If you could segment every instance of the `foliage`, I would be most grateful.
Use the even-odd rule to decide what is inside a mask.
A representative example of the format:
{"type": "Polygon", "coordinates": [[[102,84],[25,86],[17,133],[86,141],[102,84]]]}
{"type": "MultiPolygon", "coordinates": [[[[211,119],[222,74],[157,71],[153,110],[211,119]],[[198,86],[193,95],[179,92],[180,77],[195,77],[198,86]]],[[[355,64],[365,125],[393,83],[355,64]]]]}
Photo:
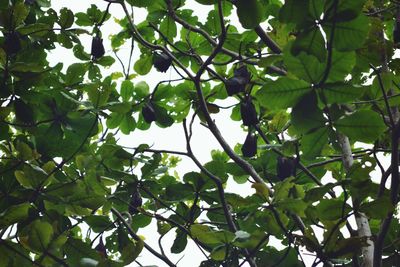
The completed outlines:
{"type": "Polygon", "coordinates": [[[107,8],[103,10],[93,4],[86,12],[72,12],[69,0],[59,12],[53,9],[50,0],[0,0],[0,174],[0,266],[124,266],[134,262],[145,248],[169,266],[176,266],[164,252],[150,247],[137,231],[156,221],[160,238],[171,232],[176,233],[175,241],[167,252],[178,254],[184,251],[190,239],[208,257],[200,266],[241,266],[246,262],[251,266],[302,266],[300,247],[315,255],[315,263],[353,265],[373,260],[374,266],[399,266],[399,221],[395,219],[399,190],[399,165],[398,142],[400,130],[398,105],[400,64],[394,53],[399,44],[400,15],[397,1],[351,0],[286,0],[195,0],[210,9],[206,20],[201,22],[190,0],[106,0],[107,8]],[[116,133],[129,134],[135,131],[151,132],[156,127],[166,128],[183,123],[188,151],[157,151],[145,144],[132,143],[131,149],[120,145],[116,133]],[[246,141],[232,148],[221,134],[212,116],[233,101],[235,105],[230,107],[232,120],[243,121],[242,131],[248,132],[246,141]],[[191,150],[193,126],[202,122],[222,147],[211,152],[212,160],[202,164],[191,150]],[[134,78],[155,70],[178,73],[181,78],[161,82],[154,88],[134,78]],[[49,63],[48,56],[59,45],[72,51],[77,60],[71,65],[49,63]],[[115,55],[125,46],[140,50],[140,56],[121,60],[123,71],[105,75],[107,69],[118,64],[115,55]],[[199,169],[177,175],[173,170],[179,161],[179,157],[189,157],[199,169]],[[225,189],[231,180],[244,186],[250,184],[254,191],[249,197],[225,189]],[[102,27],[114,19],[119,25],[112,36],[102,36],[102,27]],[[132,20],[137,9],[147,14],[145,21],[132,20]],[[286,248],[278,251],[270,241],[272,237],[286,248]],[[93,38],[92,47],[86,47],[82,41],[84,36],[93,38]],[[363,226],[351,224],[354,214],[357,221],[367,218],[363,226]],[[390,159],[389,167],[380,163],[384,159],[390,159]],[[84,229],[93,234],[84,236],[84,229]],[[109,13],[118,9],[119,15],[109,13]]]}

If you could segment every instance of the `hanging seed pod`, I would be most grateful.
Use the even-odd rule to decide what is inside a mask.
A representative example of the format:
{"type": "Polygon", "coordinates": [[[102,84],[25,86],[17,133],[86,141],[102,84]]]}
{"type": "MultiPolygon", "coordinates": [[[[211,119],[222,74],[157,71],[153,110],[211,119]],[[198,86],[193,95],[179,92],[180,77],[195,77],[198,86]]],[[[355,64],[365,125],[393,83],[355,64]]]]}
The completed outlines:
{"type": "Polygon", "coordinates": [[[241,149],[242,153],[244,157],[252,157],[256,155],[257,153],[257,135],[255,135],[250,132],[249,132],[241,149]]]}
{"type": "Polygon", "coordinates": [[[137,213],[137,208],[141,207],[142,205],[142,198],[140,192],[139,193],[138,189],[134,189],[136,190],[132,193],[131,198],[129,205],[129,212],[132,216],[133,215],[137,213]]]}
{"type": "Polygon", "coordinates": [[[11,55],[15,54],[21,50],[21,45],[20,38],[18,33],[14,31],[6,33],[5,32],[5,37],[4,48],[5,52],[9,55],[11,55]]]}
{"type": "Polygon", "coordinates": [[[234,77],[238,77],[243,78],[246,84],[250,82],[251,76],[251,75],[246,66],[244,65],[234,70],[234,77]]]}
{"type": "Polygon", "coordinates": [[[248,126],[256,125],[259,122],[258,119],[257,113],[255,107],[250,98],[246,98],[241,104],[240,109],[243,125],[248,126]]]}
{"type": "Polygon", "coordinates": [[[150,124],[151,122],[156,121],[156,113],[153,106],[151,102],[149,102],[145,104],[142,109],[142,115],[145,121],[150,124]]]}
{"type": "Polygon", "coordinates": [[[98,59],[102,57],[105,53],[105,51],[103,43],[103,39],[98,36],[96,36],[92,38],[91,54],[94,59],[98,59]]]}
{"type": "Polygon", "coordinates": [[[166,53],[162,53],[160,54],[156,53],[153,58],[153,62],[154,66],[157,70],[161,72],[165,72],[168,70],[172,63],[172,58],[169,57],[166,53]]]}
{"type": "Polygon", "coordinates": [[[225,85],[227,93],[230,96],[234,95],[245,91],[246,82],[244,78],[240,77],[233,77],[226,80],[225,85]]]}
{"type": "Polygon", "coordinates": [[[295,176],[296,172],[296,159],[292,158],[282,157],[281,156],[277,158],[277,175],[280,180],[284,180],[286,178],[291,176],[295,176]]]}
{"type": "Polygon", "coordinates": [[[102,258],[107,258],[107,253],[106,248],[103,242],[102,237],[100,237],[100,240],[98,244],[95,248],[95,250],[99,253],[102,258]]]}

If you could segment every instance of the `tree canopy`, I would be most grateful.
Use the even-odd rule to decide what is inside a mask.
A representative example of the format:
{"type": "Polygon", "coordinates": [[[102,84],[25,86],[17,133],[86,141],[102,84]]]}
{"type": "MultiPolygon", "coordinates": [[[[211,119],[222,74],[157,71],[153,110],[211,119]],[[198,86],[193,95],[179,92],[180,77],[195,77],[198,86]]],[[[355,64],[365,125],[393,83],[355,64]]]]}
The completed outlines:
{"type": "Polygon", "coordinates": [[[65,7],[56,10],[50,0],[0,0],[0,266],[126,266],[130,264],[148,265],[140,253],[147,251],[165,266],[180,266],[168,256],[187,252],[187,242],[192,242],[204,258],[200,266],[400,266],[400,227],[396,209],[399,201],[399,123],[400,62],[395,53],[400,44],[400,1],[381,0],[98,0],[99,5],[92,5],[84,12],[74,12],[75,1],[61,1],[65,7]],[[141,144],[132,140],[128,147],[119,143],[119,136],[139,132],[145,136],[156,128],[167,128],[178,124],[185,139],[185,150],[156,149],[149,144],[141,144]],[[200,124],[219,145],[210,152],[209,162],[202,162],[192,150],[194,133],[200,124]],[[235,131],[246,132],[246,139],[234,146],[230,145],[229,135],[220,130],[220,121],[214,118],[223,110],[231,113],[223,120],[241,123],[235,131]],[[160,247],[151,247],[140,232],[152,223],[156,223],[160,247]],[[55,62],[48,57],[60,47],[67,49],[74,55],[73,63],[65,65],[60,54],[55,62]],[[170,73],[174,78],[158,81],[154,87],[143,81],[153,71],[170,73]],[[189,159],[197,168],[185,173],[174,172],[181,158],[189,159]],[[227,183],[237,183],[243,188],[253,188],[250,194],[228,189],[227,183]],[[167,235],[174,236],[173,246],[164,247],[161,239],[167,235]],[[118,26],[110,35],[104,35],[103,28],[112,23],[118,26]],[[209,11],[206,18],[194,7],[200,4],[209,11]],[[146,18],[140,22],[135,15],[144,12],[146,18]]]}

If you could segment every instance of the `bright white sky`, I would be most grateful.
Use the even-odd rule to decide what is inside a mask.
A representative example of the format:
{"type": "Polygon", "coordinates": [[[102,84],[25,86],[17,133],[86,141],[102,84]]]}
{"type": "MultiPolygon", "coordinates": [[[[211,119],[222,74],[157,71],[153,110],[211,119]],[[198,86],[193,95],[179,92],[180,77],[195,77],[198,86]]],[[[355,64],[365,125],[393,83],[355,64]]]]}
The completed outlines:
{"type": "MultiPolygon", "coordinates": [[[[183,134],[182,125],[175,125],[166,129],[162,129],[153,124],[150,130],[145,132],[136,130],[128,136],[119,134],[120,144],[130,147],[135,147],[140,144],[145,143],[153,146],[154,149],[163,149],[185,151],[185,139],[183,134]]],[[[198,119],[195,124],[192,146],[195,155],[204,163],[210,160],[210,151],[213,149],[220,149],[220,146],[212,135],[205,127],[200,126],[198,119]]],[[[167,254],[174,263],[180,260],[178,266],[198,266],[205,258],[198,249],[190,240],[184,253],[179,255],[171,254],[169,250],[175,237],[175,231],[171,231],[163,240],[163,246],[167,254]]],[[[218,114],[213,116],[222,133],[232,147],[236,144],[244,141],[246,134],[240,127],[240,123],[234,122],[230,119],[231,110],[223,110],[218,114]]],[[[100,10],[105,10],[107,3],[100,0],[73,1],[63,0],[53,1],[52,8],[57,10],[65,6],[77,13],[79,11],[85,12],[88,7],[92,4],[97,4],[100,10]]],[[[160,73],[153,70],[151,73],[143,77],[136,78],[133,82],[146,81],[152,89],[159,81],[164,80],[179,78],[171,69],[166,73],[160,73]]],[[[139,234],[145,237],[145,241],[159,252],[158,241],[158,234],[156,234],[156,225],[154,221],[148,228],[139,230],[139,234]]],[[[69,66],[75,60],[71,52],[66,49],[58,48],[50,56],[50,62],[56,62],[63,61],[65,66],[69,66]]],[[[111,19],[103,25],[102,30],[106,51],[110,55],[112,55],[111,47],[106,37],[119,31],[119,27],[111,19]]],[[[188,0],[189,6],[194,10],[196,15],[202,20],[206,19],[210,7],[201,5],[192,0],[188,0]]],[[[249,184],[239,185],[231,181],[227,186],[227,190],[245,195],[252,194],[254,190],[250,188],[249,184]]],[[[165,266],[164,264],[145,250],[138,259],[140,263],[146,266],[152,265],[165,266]]],[[[197,167],[188,159],[182,158],[182,162],[178,166],[177,171],[182,177],[184,173],[191,171],[198,171],[197,167]]],[[[134,14],[136,23],[144,20],[147,14],[143,9],[136,9],[134,14]]],[[[123,18],[123,13],[120,6],[115,4],[109,11],[118,18],[123,18]]],[[[122,60],[127,59],[129,55],[129,43],[126,47],[121,49],[118,54],[122,60]]],[[[91,36],[85,36],[82,40],[87,52],[90,52],[91,36]]],[[[121,71],[120,65],[117,61],[108,72],[121,71]]],[[[136,48],[133,63],[141,56],[136,48]]],[[[308,262],[307,265],[311,265],[313,257],[306,257],[308,262]]],[[[237,25],[237,18],[232,18],[231,24],[237,25]]],[[[274,246],[281,247],[277,242],[271,241],[274,246]]],[[[222,105],[227,106],[235,102],[225,103],[222,105]]],[[[135,263],[129,266],[137,266],[135,263]]]]}

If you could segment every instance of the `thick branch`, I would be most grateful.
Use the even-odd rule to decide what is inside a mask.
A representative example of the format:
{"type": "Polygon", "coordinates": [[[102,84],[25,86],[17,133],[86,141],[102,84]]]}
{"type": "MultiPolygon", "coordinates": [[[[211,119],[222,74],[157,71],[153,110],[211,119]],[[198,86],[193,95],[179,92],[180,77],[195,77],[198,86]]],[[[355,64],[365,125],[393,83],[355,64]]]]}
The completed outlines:
{"type": "MultiPolygon", "coordinates": [[[[358,230],[357,230],[359,237],[368,237],[367,244],[369,246],[362,247],[363,262],[363,266],[368,267],[374,266],[373,265],[374,244],[371,238],[371,232],[369,224],[368,219],[364,213],[359,212],[355,212],[355,216],[358,230]]],[[[338,132],[338,140],[342,150],[342,157],[343,165],[346,171],[349,172],[352,166],[354,161],[351,149],[351,146],[348,137],[338,132]]],[[[355,206],[357,200],[353,198],[353,206],[355,206]]]]}
{"type": "Polygon", "coordinates": [[[282,50],[280,48],[268,35],[262,28],[259,24],[254,30],[263,42],[276,54],[281,54],[282,50]]]}

